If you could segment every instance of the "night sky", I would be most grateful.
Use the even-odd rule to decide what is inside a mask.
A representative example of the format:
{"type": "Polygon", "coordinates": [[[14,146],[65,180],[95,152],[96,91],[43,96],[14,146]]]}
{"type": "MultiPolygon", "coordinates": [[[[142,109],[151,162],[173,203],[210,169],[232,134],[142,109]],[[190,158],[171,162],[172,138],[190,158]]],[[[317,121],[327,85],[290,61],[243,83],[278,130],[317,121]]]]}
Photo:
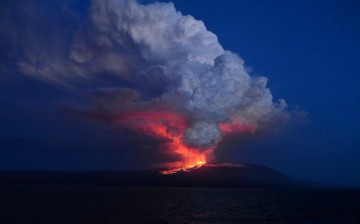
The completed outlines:
{"type": "MultiPolygon", "coordinates": [[[[288,105],[287,110],[292,119],[286,124],[276,124],[254,134],[245,134],[225,139],[216,151],[216,162],[238,162],[259,164],[275,169],[291,177],[303,180],[360,187],[360,87],[360,42],[360,4],[354,0],[339,0],[323,1],[319,0],[291,1],[232,0],[220,1],[198,0],[193,1],[173,0],[175,7],[185,15],[191,15],[204,22],[208,30],[216,34],[224,48],[240,55],[252,76],[264,75],[270,79],[268,85],[275,99],[284,98],[288,105]]],[[[90,119],[73,108],[81,107],[84,97],[71,87],[56,84],[35,75],[23,74],[18,67],[18,60],[29,51],[37,53],[49,48],[63,55],[68,54],[68,46],[79,26],[87,22],[89,1],[40,1],[1,1],[0,8],[0,169],[11,170],[45,170],[49,169],[66,170],[105,170],[142,169],[164,159],[156,152],[159,142],[142,134],[125,131],[100,119],[90,119]]],[[[126,83],[117,83],[106,73],[100,81],[105,88],[115,85],[130,86],[126,83]]],[[[86,83],[77,86],[84,92],[92,86],[86,83]]],[[[138,1],[142,3],[150,3],[154,1],[138,1]]]]}

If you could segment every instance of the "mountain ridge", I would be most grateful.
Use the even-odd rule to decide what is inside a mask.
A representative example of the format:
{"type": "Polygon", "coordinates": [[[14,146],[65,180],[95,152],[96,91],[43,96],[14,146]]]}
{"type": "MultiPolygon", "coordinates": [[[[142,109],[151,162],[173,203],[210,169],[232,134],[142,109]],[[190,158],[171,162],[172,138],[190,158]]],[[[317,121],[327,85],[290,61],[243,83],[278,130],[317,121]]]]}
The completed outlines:
{"type": "Polygon", "coordinates": [[[251,164],[221,164],[211,163],[189,171],[181,171],[177,173],[166,175],[160,174],[161,169],[140,170],[128,171],[27,171],[23,170],[13,171],[0,171],[0,184],[41,184],[64,185],[98,185],[131,186],[148,186],[171,187],[240,187],[257,187],[261,188],[276,187],[291,187],[296,185],[295,181],[279,172],[267,167],[251,164]]]}

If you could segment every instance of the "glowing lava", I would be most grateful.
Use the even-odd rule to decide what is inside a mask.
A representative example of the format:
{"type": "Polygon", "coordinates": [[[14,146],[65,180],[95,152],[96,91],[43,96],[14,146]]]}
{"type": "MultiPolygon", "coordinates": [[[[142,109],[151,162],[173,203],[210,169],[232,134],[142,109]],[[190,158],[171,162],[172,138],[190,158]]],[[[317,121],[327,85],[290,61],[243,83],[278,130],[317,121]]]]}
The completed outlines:
{"type": "Polygon", "coordinates": [[[194,169],[197,169],[201,167],[207,163],[204,161],[197,161],[196,163],[186,166],[178,168],[171,169],[160,171],[161,174],[167,175],[176,173],[182,171],[188,172],[194,169]]]}
{"type": "Polygon", "coordinates": [[[164,165],[170,169],[161,171],[162,174],[172,174],[181,171],[189,171],[200,167],[207,163],[207,159],[212,158],[213,148],[202,149],[192,148],[183,143],[182,138],[188,126],[188,121],[182,116],[177,114],[166,112],[148,112],[143,112],[124,114],[121,115],[116,119],[116,123],[127,127],[134,130],[140,131],[157,138],[167,140],[164,144],[167,149],[172,153],[181,157],[180,161],[164,164],[164,165]]]}

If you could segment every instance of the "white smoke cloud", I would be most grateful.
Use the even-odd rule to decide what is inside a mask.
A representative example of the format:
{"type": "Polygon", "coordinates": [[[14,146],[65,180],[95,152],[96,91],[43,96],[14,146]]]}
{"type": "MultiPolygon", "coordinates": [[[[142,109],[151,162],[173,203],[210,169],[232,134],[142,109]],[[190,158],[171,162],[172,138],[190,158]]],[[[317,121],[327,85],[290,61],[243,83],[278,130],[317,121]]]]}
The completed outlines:
{"type": "Polygon", "coordinates": [[[200,147],[207,147],[210,145],[215,144],[217,140],[218,141],[221,136],[221,135],[220,131],[215,123],[203,122],[196,122],[190,127],[189,127],[185,133],[184,138],[184,142],[189,145],[191,146],[200,147]]]}
{"type": "Polygon", "coordinates": [[[55,55],[51,61],[46,60],[40,67],[30,60],[23,60],[18,62],[19,69],[24,73],[75,86],[82,80],[87,81],[101,78],[105,74],[109,74],[119,80],[126,80],[131,86],[113,86],[119,90],[111,92],[112,98],[119,99],[121,106],[107,104],[103,108],[114,113],[125,109],[130,110],[137,107],[151,108],[158,104],[168,105],[178,113],[184,114],[190,120],[190,124],[183,137],[183,141],[190,146],[204,148],[212,146],[221,139],[220,123],[237,122],[256,128],[268,123],[276,116],[284,111],[286,104],[284,100],[274,103],[272,95],[267,86],[267,77],[251,77],[244,66],[244,61],[237,55],[229,51],[224,50],[215,34],[207,30],[203,22],[195,19],[190,15],[185,16],[175,9],[173,3],[158,3],[142,5],[132,0],[93,0],[89,12],[89,24],[85,25],[75,34],[67,57],[63,58],[59,55],[55,55]],[[122,104],[124,98],[132,100],[122,104]],[[113,97],[117,93],[120,97],[113,97]],[[127,94],[126,98],[120,95],[127,94]]]}

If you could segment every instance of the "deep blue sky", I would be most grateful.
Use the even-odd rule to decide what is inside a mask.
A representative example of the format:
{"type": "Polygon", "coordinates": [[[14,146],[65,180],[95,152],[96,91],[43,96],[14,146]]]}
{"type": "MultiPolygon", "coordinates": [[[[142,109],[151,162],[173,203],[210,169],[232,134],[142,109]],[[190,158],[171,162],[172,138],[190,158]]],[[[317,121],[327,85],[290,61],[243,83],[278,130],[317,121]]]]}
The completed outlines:
{"type": "MultiPolygon", "coordinates": [[[[281,0],[274,1],[246,0],[228,0],[220,1],[198,0],[191,1],[177,0],[173,4],[184,14],[191,14],[197,19],[203,20],[208,29],[216,34],[224,48],[237,53],[245,60],[245,64],[252,69],[252,75],[263,75],[269,77],[269,86],[275,98],[285,98],[289,106],[289,111],[300,110],[308,112],[308,117],[300,121],[295,117],[294,121],[277,133],[263,133],[256,136],[246,136],[234,141],[224,143],[218,156],[218,161],[246,162],[264,165],[278,170],[292,177],[307,180],[356,186],[360,186],[360,90],[359,86],[360,78],[360,2],[347,0],[328,1],[312,0],[297,1],[281,0]]],[[[74,117],[63,109],[64,104],[77,102],[76,96],[51,85],[24,76],[16,72],[14,58],[21,49],[9,47],[9,40],[1,36],[0,45],[5,51],[0,52],[1,63],[0,92],[0,169],[128,169],[141,167],[144,163],[135,158],[147,159],[146,152],[137,152],[120,132],[103,124],[74,117]]],[[[39,11],[49,14],[49,23],[57,18],[57,9],[49,3],[39,1],[43,8],[39,11]]],[[[79,14],[79,20],[85,18],[88,1],[75,1],[74,8],[79,14]]],[[[22,29],[24,25],[20,17],[4,17],[18,22],[11,29],[22,29]]],[[[74,24],[69,20],[55,22],[71,30],[74,24]]],[[[10,8],[9,3],[5,1],[1,3],[1,12],[10,8]]],[[[3,26],[2,35],[10,26],[3,26]]]]}

